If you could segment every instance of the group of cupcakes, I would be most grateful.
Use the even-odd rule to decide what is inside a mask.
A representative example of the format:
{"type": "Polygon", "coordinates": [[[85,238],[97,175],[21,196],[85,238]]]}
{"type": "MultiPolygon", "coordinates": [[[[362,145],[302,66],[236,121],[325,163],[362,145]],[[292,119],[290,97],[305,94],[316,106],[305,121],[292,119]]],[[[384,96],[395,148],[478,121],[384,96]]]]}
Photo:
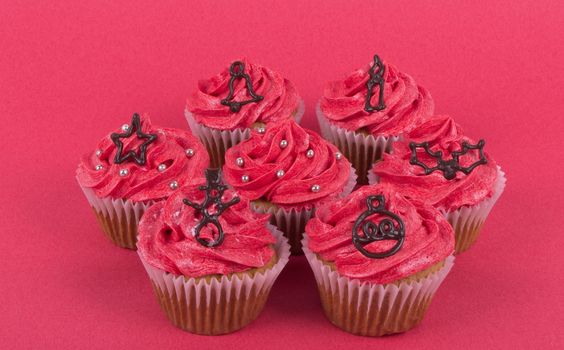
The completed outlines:
{"type": "Polygon", "coordinates": [[[172,323],[182,329],[196,334],[215,335],[237,331],[259,317],[273,284],[291,256],[304,254],[315,276],[323,309],[330,322],[351,334],[378,336],[407,331],[421,322],[436,291],[453,266],[455,257],[473,245],[487,216],[505,187],[505,174],[484,149],[486,141],[469,139],[450,116],[434,115],[434,103],[430,93],[409,76],[375,55],[369,64],[340,80],[328,82],[315,109],[322,135],[298,125],[306,108],[294,85],[277,72],[245,59],[228,64],[220,74],[199,82],[196,90],[187,97],[185,116],[191,131],[154,126],[147,115],[134,114],[131,120],[103,138],[94,149],[82,158],[75,175],[105,235],[117,246],[138,251],[160,305],[172,323]]]}

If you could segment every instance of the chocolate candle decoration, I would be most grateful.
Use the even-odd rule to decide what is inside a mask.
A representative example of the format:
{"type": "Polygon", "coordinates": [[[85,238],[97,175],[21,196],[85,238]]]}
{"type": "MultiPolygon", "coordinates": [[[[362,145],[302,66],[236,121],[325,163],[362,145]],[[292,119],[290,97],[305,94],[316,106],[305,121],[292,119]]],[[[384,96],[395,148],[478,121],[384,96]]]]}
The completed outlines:
{"type": "Polygon", "coordinates": [[[374,55],[374,61],[372,66],[368,72],[371,78],[366,82],[367,89],[367,93],[365,103],[365,111],[372,113],[375,111],[379,111],[386,108],[384,101],[384,80],[383,76],[385,71],[385,66],[381,61],[378,55],[374,55]],[[378,105],[375,106],[371,105],[371,99],[374,93],[373,89],[375,85],[379,85],[379,92],[378,105]]]}
{"type": "Polygon", "coordinates": [[[236,61],[231,64],[230,69],[230,74],[231,76],[228,87],[229,87],[229,94],[225,99],[221,100],[221,104],[230,107],[231,112],[235,113],[239,111],[243,105],[250,103],[255,103],[262,100],[264,97],[260,95],[257,95],[252,86],[252,83],[249,75],[244,72],[244,62],[236,61]],[[242,101],[232,101],[234,94],[234,81],[242,78],[246,80],[246,87],[251,99],[242,101]]]}
{"type": "Polygon", "coordinates": [[[183,199],[183,203],[197,210],[202,214],[202,218],[195,228],[194,237],[201,245],[208,247],[214,247],[219,245],[223,242],[224,234],[222,227],[218,219],[223,212],[231,206],[239,202],[241,198],[235,197],[228,202],[222,202],[221,196],[228,187],[221,183],[220,176],[220,171],[217,169],[206,169],[205,173],[207,182],[205,186],[200,186],[199,189],[206,192],[204,201],[200,204],[196,204],[187,199],[183,199]],[[211,240],[207,240],[200,237],[200,233],[203,228],[210,224],[216,227],[217,231],[217,238],[211,240]],[[214,209],[213,214],[208,210],[214,209]]]}
{"type": "Polygon", "coordinates": [[[471,173],[477,166],[488,163],[484,153],[483,148],[486,142],[482,139],[477,144],[473,145],[463,142],[461,151],[452,151],[450,160],[444,160],[442,157],[442,151],[432,152],[428,142],[424,142],[420,143],[410,142],[409,146],[411,150],[410,164],[419,166],[423,168],[426,176],[435,171],[442,171],[445,179],[450,180],[456,178],[456,172],[459,171],[467,175],[471,173]],[[478,160],[467,167],[460,166],[460,157],[467,153],[473,149],[479,150],[479,160],[478,160]],[[426,153],[437,160],[437,165],[433,167],[429,167],[418,159],[417,154],[417,148],[423,148],[426,153]]]}
{"type": "Polygon", "coordinates": [[[124,133],[120,134],[116,133],[112,133],[110,137],[117,148],[117,151],[114,160],[114,164],[120,164],[126,161],[133,161],[140,165],[145,165],[146,161],[146,150],[148,145],[156,140],[158,134],[146,134],[142,132],[139,114],[135,113],[133,115],[131,124],[124,133]],[[128,151],[124,156],[123,151],[123,144],[120,139],[123,138],[128,138],[132,135],[135,130],[137,138],[146,140],[139,147],[139,151],[137,152],[133,150],[128,151]]]}
{"type": "Polygon", "coordinates": [[[382,259],[393,255],[398,252],[403,244],[405,237],[405,231],[404,224],[400,217],[393,213],[385,209],[385,199],[383,195],[373,195],[367,197],[366,202],[368,209],[359,216],[355,222],[352,231],[352,241],[354,245],[361,253],[367,257],[375,259],[382,259]],[[386,240],[392,240],[397,242],[391,249],[381,253],[370,252],[365,249],[365,246],[371,243],[386,240]],[[375,214],[380,214],[389,217],[382,219],[378,224],[368,220],[364,221],[369,217],[375,214]],[[359,229],[362,229],[363,235],[359,235],[359,229]]]}

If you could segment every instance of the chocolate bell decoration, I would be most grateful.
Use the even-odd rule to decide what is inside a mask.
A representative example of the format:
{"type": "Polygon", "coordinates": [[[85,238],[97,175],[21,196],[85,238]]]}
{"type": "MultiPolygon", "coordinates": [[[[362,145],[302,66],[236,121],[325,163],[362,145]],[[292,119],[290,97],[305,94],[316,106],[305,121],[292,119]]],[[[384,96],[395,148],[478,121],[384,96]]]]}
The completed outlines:
{"type": "Polygon", "coordinates": [[[221,100],[221,104],[230,107],[231,112],[235,113],[239,111],[243,105],[250,103],[255,103],[261,101],[264,97],[260,95],[257,95],[252,86],[251,78],[248,74],[244,72],[245,67],[243,62],[236,61],[231,64],[230,69],[230,73],[231,77],[228,84],[229,90],[229,94],[225,99],[221,100]],[[232,101],[234,96],[234,81],[240,79],[245,79],[247,90],[252,99],[241,101],[232,101]]]}
{"type": "Polygon", "coordinates": [[[371,113],[382,110],[386,108],[384,101],[384,84],[385,82],[383,77],[385,70],[385,66],[381,61],[378,55],[374,55],[374,61],[372,66],[368,72],[370,77],[366,84],[367,88],[367,93],[365,101],[365,106],[364,110],[371,113]],[[374,85],[378,85],[379,89],[379,93],[378,104],[375,106],[371,105],[371,99],[374,93],[374,85]]]}

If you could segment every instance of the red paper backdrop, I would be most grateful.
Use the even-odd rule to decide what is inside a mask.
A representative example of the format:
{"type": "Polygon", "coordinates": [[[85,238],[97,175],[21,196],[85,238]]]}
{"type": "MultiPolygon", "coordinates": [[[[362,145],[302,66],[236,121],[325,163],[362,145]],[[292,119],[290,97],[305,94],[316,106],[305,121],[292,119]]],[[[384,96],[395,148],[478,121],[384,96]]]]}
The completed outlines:
{"type": "Polygon", "coordinates": [[[0,3],[0,158],[1,170],[0,223],[0,348],[82,349],[91,348],[119,348],[201,349],[212,348],[307,349],[408,347],[413,348],[564,348],[563,329],[563,162],[563,29],[564,7],[562,1],[298,1],[215,1],[204,2],[136,1],[118,5],[118,1],[83,1],[5,2],[0,3]],[[352,336],[332,326],[322,314],[312,273],[303,258],[292,260],[276,283],[263,314],[250,327],[229,336],[203,337],[185,333],[172,326],[158,307],[144,271],[135,253],[113,247],[103,236],[73,176],[78,160],[107,132],[128,121],[133,111],[150,112],[157,124],[186,128],[183,112],[185,98],[199,79],[214,74],[242,54],[283,73],[294,82],[307,103],[304,125],[317,129],[313,110],[324,83],[367,63],[376,52],[429,88],[435,99],[438,113],[453,114],[471,137],[487,139],[487,148],[507,172],[508,186],[490,217],[476,246],[457,260],[454,270],[440,289],[422,325],[403,335],[374,339],[352,336]]]}

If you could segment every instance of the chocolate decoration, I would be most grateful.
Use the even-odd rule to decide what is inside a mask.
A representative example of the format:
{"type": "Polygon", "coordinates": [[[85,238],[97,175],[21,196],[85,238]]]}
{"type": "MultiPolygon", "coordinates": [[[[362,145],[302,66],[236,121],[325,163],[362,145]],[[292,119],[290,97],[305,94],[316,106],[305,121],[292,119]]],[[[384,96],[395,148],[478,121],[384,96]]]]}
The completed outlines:
{"type": "Polygon", "coordinates": [[[420,143],[410,142],[409,146],[411,150],[410,164],[419,166],[423,168],[426,176],[435,171],[442,171],[445,179],[450,180],[456,178],[456,172],[459,171],[467,175],[471,173],[477,166],[488,163],[484,153],[483,148],[486,142],[482,139],[477,144],[473,145],[463,142],[461,151],[452,151],[450,160],[444,160],[442,157],[442,151],[432,152],[428,142],[424,142],[420,143]],[[479,150],[479,160],[466,167],[461,166],[458,159],[473,149],[479,150]],[[417,148],[423,148],[426,153],[437,160],[437,165],[433,167],[429,167],[417,158],[417,148]]]}
{"type": "Polygon", "coordinates": [[[385,199],[383,195],[372,195],[367,197],[366,202],[368,209],[359,216],[355,222],[352,231],[352,241],[355,247],[365,256],[374,259],[382,259],[396,254],[402,246],[405,238],[405,231],[404,224],[399,216],[385,209],[385,199]],[[365,246],[371,243],[386,240],[392,240],[397,242],[391,249],[381,253],[370,252],[365,249],[365,246]],[[370,215],[379,214],[390,218],[384,218],[377,224],[372,221],[365,221],[370,215]],[[359,235],[359,228],[362,228],[363,236],[359,235]],[[374,202],[379,202],[375,207],[374,202]]]}
{"type": "Polygon", "coordinates": [[[248,74],[244,72],[244,62],[236,61],[231,64],[230,69],[230,73],[231,77],[228,85],[229,89],[229,94],[225,99],[221,100],[221,104],[230,107],[231,112],[235,113],[239,111],[243,105],[250,103],[255,103],[261,101],[264,97],[260,95],[257,95],[252,86],[251,78],[248,74]],[[251,99],[243,101],[232,101],[234,94],[234,81],[243,78],[246,82],[246,87],[251,98],[251,99]]]}
{"type": "Polygon", "coordinates": [[[205,173],[206,177],[206,186],[200,186],[199,189],[206,192],[204,201],[200,204],[196,204],[187,199],[183,199],[183,203],[197,210],[202,214],[202,218],[195,228],[194,235],[195,239],[202,245],[206,247],[214,247],[220,245],[224,239],[224,233],[221,225],[218,219],[223,212],[231,206],[239,202],[241,198],[235,197],[228,202],[224,203],[221,199],[224,192],[227,188],[221,181],[220,176],[220,171],[217,169],[206,169],[205,173]],[[213,240],[207,240],[200,237],[200,233],[203,228],[210,224],[216,227],[217,231],[217,237],[213,240]],[[209,211],[211,206],[215,211],[212,215],[209,211]]]}
{"type": "Polygon", "coordinates": [[[371,78],[366,82],[367,89],[367,93],[365,101],[365,105],[364,110],[371,113],[382,110],[386,108],[384,101],[384,80],[383,76],[385,71],[385,66],[381,61],[378,55],[374,55],[374,61],[372,66],[368,72],[371,78]],[[375,106],[371,105],[371,99],[374,93],[373,89],[375,85],[379,85],[379,92],[378,105],[375,106]],[[375,69],[378,68],[378,71],[375,69]]]}
{"type": "Polygon", "coordinates": [[[133,161],[139,165],[145,165],[146,161],[146,150],[148,145],[156,140],[158,134],[146,134],[142,132],[139,113],[133,113],[132,121],[127,131],[121,134],[117,133],[112,133],[110,137],[113,142],[117,147],[117,151],[114,160],[114,164],[120,164],[127,161],[133,161]],[[135,130],[138,139],[147,139],[139,147],[139,151],[137,152],[133,150],[128,151],[124,156],[123,151],[123,144],[120,139],[123,138],[129,138],[135,130]]]}

